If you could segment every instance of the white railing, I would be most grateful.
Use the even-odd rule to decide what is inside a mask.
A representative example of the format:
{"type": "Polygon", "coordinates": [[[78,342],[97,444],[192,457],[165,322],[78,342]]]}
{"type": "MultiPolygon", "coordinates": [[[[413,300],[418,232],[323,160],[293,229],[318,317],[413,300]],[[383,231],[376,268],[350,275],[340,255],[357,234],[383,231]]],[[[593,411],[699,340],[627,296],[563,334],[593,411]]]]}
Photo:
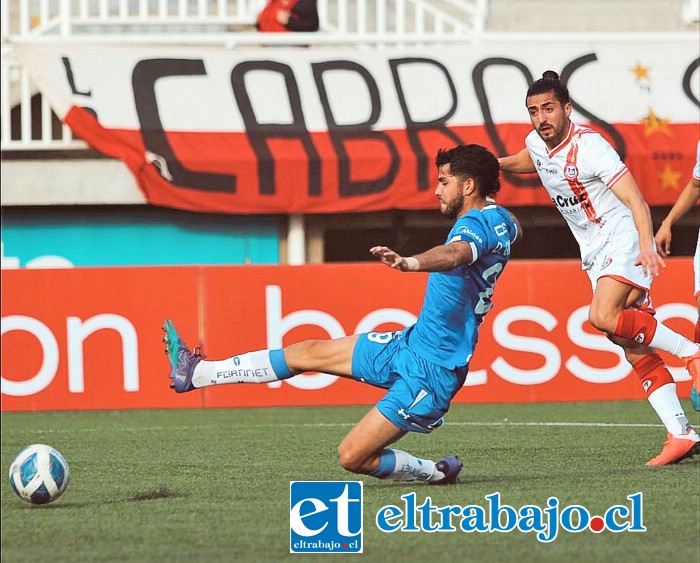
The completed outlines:
{"type": "Polygon", "coordinates": [[[83,33],[108,32],[123,32],[122,26],[126,26],[129,33],[141,26],[176,26],[191,25],[195,26],[248,24],[255,22],[255,15],[266,0],[2,0],[2,36],[55,33],[65,36],[83,33]]]}
{"type": "MultiPolygon", "coordinates": [[[[126,34],[130,36],[161,31],[238,31],[254,25],[257,16],[267,0],[2,0],[1,26],[3,39],[13,35],[48,34],[66,36],[85,34],[126,34]]],[[[321,30],[339,33],[452,33],[482,30],[488,9],[488,0],[440,0],[451,9],[449,14],[429,0],[317,0],[321,30]]]]}
{"type": "MultiPolygon", "coordinates": [[[[230,48],[261,43],[262,35],[254,30],[255,19],[268,0],[0,0],[0,23],[2,35],[2,66],[0,80],[0,150],[85,149],[85,143],[74,139],[69,129],[58,122],[45,99],[39,94],[28,75],[13,57],[11,43],[13,37],[34,37],[38,40],[63,38],[102,42],[165,44],[217,44],[230,48]]],[[[462,41],[482,30],[488,9],[488,0],[439,0],[450,8],[449,13],[442,11],[430,0],[317,0],[321,30],[317,33],[291,34],[265,34],[264,44],[303,44],[307,45],[350,44],[357,46],[462,41]]]]}
{"type": "Polygon", "coordinates": [[[0,146],[1,150],[83,149],[88,146],[82,141],[73,139],[73,135],[68,127],[60,123],[50,107],[46,98],[38,94],[27,72],[15,62],[7,61],[3,58],[0,74],[0,107],[1,141],[0,146]]]}

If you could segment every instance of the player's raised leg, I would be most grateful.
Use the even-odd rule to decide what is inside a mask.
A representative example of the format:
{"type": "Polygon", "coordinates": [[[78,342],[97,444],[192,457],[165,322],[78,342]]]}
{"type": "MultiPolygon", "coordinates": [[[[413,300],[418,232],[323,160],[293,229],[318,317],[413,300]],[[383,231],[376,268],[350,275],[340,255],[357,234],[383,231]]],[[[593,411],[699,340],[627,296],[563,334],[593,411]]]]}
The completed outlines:
{"type": "MultiPolygon", "coordinates": [[[[166,350],[169,359],[171,386],[178,393],[188,392],[202,387],[230,383],[263,383],[288,378],[307,371],[321,371],[345,377],[351,377],[353,354],[359,334],[333,340],[308,340],[293,344],[283,349],[254,351],[218,361],[207,361],[198,349],[192,352],[180,337],[171,321],[166,320],[163,327],[166,350]]],[[[386,448],[408,432],[388,420],[375,406],[349,433],[339,447],[340,464],[346,469],[355,473],[372,475],[377,478],[404,481],[421,481],[437,484],[455,484],[462,465],[455,456],[449,456],[437,462],[427,459],[418,458],[402,450],[386,448]]],[[[433,428],[419,429],[429,433],[433,428]]]]}
{"type": "Polygon", "coordinates": [[[700,403],[697,399],[697,389],[700,389],[700,346],[681,335],[673,331],[657,320],[647,312],[633,309],[627,309],[620,312],[613,334],[619,337],[632,340],[653,348],[663,350],[682,359],[693,382],[694,398],[691,391],[691,404],[695,410],[700,410],[700,403]]]}
{"type": "Polygon", "coordinates": [[[598,279],[590,310],[590,321],[593,326],[607,333],[613,341],[623,347],[626,357],[639,377],[648,400],[667,430],[667,439],[660,454],[647,462],[649,466],[669,465],[700,453],[700,438],[689,423],[677,394],[676,384],[660,356],[656,352],[654,344],[662,343],[661,349],[680,356],[699,352],[697,345],[657,322],[651,314],[632,308],[646,302],[647,291],[611,277],[603,277],[598,279]]]}
{"type": "Polygon", "coordinates": [[[165,352],[168,357],[170,368],[169,376],[172,381],[171,386],[177,393],[183,393],[195,389],[192,383],[194,371],[196,367],[204,357],[199,349],[195,349],[194,352],[189,349],[177,332],[173,324],[170,320],[165,320],[162,329],[164,333],[163,341],[166,346],[165,352]]]}
{"type": "Polygon", "coordinates": [[[265,383],[289,378],[304,372],[317,371],[346,377],[350,376],[352,364],[352,353],[358,336],[354,335],[333,340],[309,340],[293,344],[283,349],[261,350],[249,352],[221,360],[207,361],[198,349],[191,351],[178,334],[172,322],[166,319],[163,326],[166,353],[169,357],[171,386],[176,392],[181,393],[208,386],[235,383],[265,383]]]}
{"type": "Polygon", "coordinates": [[[667,352],[683,360],[689,373],[698,388],[700,376],[700,346],[658,321],[649,312],[633,307],[634,303],[642,301],[642,295],[645,291],[630,286],[611,277],[602,277],[598,281],[590,312],[590,320],[594,327],[609,334],[667,352]]]}
{"type": "Polygon", "coordinates": [[[353,428],[346,436],[338,448],[339,461],[342,467],[351,472],[370,475],[379,479],[398,481],[420,481],[432,484],[454,484],[463,466],[455,456],[449,456],[437,462],[429,459],[419,458],[405,451],[387,447],[407,433],[385,417],[377,408],[373,407],[353,428]]]}

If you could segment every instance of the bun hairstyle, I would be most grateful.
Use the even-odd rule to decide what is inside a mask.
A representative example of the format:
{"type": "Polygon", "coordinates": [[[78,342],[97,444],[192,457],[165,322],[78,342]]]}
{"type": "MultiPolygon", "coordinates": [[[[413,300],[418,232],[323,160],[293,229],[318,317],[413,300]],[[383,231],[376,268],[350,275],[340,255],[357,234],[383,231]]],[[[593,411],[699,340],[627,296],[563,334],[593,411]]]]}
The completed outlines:
{"type": "Polygon", "coordinates": [[[568,90],[564,84],[560,80],[558,73],[552,70],[548,70],[543,73],[542,77],[531,84],[526,95],[526,99],[532,96],[550,92],[554,92],[555,96],[562,106],[570,103],[570,98],[568,90]]]}

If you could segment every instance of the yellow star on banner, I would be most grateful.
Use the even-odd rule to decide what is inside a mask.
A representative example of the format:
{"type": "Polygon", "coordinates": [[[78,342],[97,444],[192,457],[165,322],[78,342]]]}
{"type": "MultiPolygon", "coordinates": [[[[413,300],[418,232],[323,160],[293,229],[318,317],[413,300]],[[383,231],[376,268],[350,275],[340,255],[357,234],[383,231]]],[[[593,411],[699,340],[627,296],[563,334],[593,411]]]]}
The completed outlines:
{"type": "Polygon", "coordinates": [[[656,115],[652,109],[649,109],[649,112],[647,116],[642,118],[640,121],[644,126],[644,133],[647,137],[656,132],[659,132],[671,137],[671,132],[668,126],[668,118],[661,118],[656,115]]]}
{"type": "Polygon", "coordinates": [[[635,75],[635,81],[638,83],[643,79],[649,80],[649,67],[646,67],[637,62],[635,66],[630,69],[635,75]]]}
{"type": "Polygon", "coordinates": [[[678,171],[672,168],[670,164],[665,164],[664,168],[658,175],[660,183],[660,189],[664,190],[669,189],[676,191],[679,189],[679,184],[682,174],[678,171]]]}

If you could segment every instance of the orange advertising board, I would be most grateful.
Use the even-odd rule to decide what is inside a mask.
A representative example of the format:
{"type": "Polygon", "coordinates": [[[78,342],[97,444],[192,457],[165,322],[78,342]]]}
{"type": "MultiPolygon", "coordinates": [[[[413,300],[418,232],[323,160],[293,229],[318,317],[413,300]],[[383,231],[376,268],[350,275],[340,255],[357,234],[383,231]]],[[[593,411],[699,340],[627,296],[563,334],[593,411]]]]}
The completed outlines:
{"type": "MultiPolygon", "coordinates": [[[[162,319],[171,318],[189,346],[201,346],[210,359],[221,359],[252,350],[280,347],[305,338],[333,338],[358,332],[399,329],[413,322],[421,309],[426,274],[403,274],[376,263],[292,266],[220,266],[81,268],[61,270],[7,270],[2,272],[2,412],[26,411],[373,404],[383,393],[377,388],[323,374],[305,374],[276,384],[229,385],[178,395],[168,388],[168,366],[161,340],[162,319]]],[[[465,386],[457,395],[456,402],[529,402],[630,399],[644,397],[639,381],[616,347],[590,327],[586,319],[591,287],[577,261],[512,261],[496,285],[493,310],[486,316],[465,386]]],[[[672,258],[652,289],[657,318],[690,337],[697,314],[692,297],[692,260],[672,258]]],[[[666,356],[682,397],[689,396],[691,382],[677,359],[666,356]]]]}

